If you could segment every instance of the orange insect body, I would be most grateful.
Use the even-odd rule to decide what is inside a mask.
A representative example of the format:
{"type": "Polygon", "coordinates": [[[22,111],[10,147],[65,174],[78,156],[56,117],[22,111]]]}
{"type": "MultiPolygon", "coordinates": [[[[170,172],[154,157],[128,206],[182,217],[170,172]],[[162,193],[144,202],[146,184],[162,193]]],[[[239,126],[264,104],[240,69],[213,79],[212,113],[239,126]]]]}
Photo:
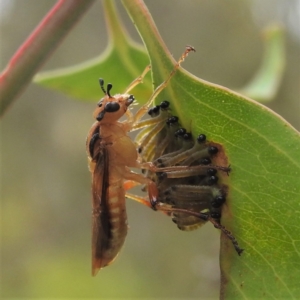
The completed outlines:
{"type": "MultiPolygon", "coordinates": [[[[147,67],[141,76],[133,81],[125,93],[111,96],[110,92],[112,85],[108,84],[105,91],[104,81],[100,78],[100,85],[105,95],[99,102],[93,115],[96,120],[88,134],[86,145],[89,161],[89,168],[92,174],[92,201],[93,207],[92,218],[92,274],[96,275],[99,270],[113,262],[125,241],[127,230],[127,219],[125,203],[125,191],[138,184],[145,185],[148,192],[148,200],[134,195],[127,194],[127,196],[149,207],[171,214],[183,214],[183,217],[176,217],[178,221],[186,219],[186,215],[200,218],[200,222],[210,220],[216,227],[220,229],[235,243],[234,237],[226,229],[211,218],[208,214],[190,210],[185,202],[177,207],[172,206],[164,200],[159,203],[158,198],[162,190],[162,186],[155,178],[154,173],[159,172],[167,172],[169,178],[177,178],[191,176],[191,170],[186,166],[175,166],[179,156],[172,155],[172,159],[167,158],[170,167],[165,168],[157,167],[151,162],[145,162],[145,157],[139,157],[138,151],[147,152],[150,159],[155,150],[151,145],[152,135],[159,132],[162,128],[168,114],[163,114],[156,119],[140,121],[147,111],[155,98],[165,87],[188,53],[195,50],[191,47],[187,47],[167,79],[156,89],[146,104],[142,106],[134,116],[127,108],[134,102],[134,96],[127,93],[140,82],[151,67],[147,67]],[[139,150],[128,135],[128,131],[139,129],[149,125],[150,123],[152,127],[151,135],[147,136],[147,128],[140,136],[141,140],[139,150]],[[147,176],[132,172],[129,168],[136,168],[149,171],[154,176],[147,176]],[[124,114],[128,118],[124,121],[119,121],[124,114]],[[186,173],[179,175],[178,171],[186,173]]],[[[184,196],[174,195],[178,203],[186,198],[186,190],[191,187],[182,186],[184,196]]],[[[194,166],[197,175],[202,172],[204,166],[194,166]]],[[[191,160],[190,152],[183,152],[189,154],[180,161],[191,160]]],[[[189,228],[185,220],[182,228],[189,228]]],[[[175,118],[167,120],[172,123],[175,118]]],[[[199,194],[200,190],[195,191],[199,194]]]]}
{"type": "Polygon", "coordinates": [[[140,174],[132,172],[129,168],[132,167],[142,169],[149,168],[150,165],[146,163],[139,163],[137,159],[138,155],[135,145],[126,134],[136,126],[147,111],[155,98],[166,86],[168,82],[189,52],[195,51],[192,47],[188,47],[175,66],[168,79],[159,86],[154,92],[146,104],[139,109],[135,116],[131,114],[128,108],[135,98],[127,93],[143,80],[143,78],[150,69],[150,67],[146,68],[142,75],[132,82],[125,93],[111,96],[110,91],[112,87],[111,83],[107,85],[107,91],[104,87],[104,81],[100,78],[100,85],[105,95],[98,103],[98,106],[93,115],[97,120],[93,125],[88,134],[86,145],[89,161],[89,168],[92,174],[93,219],[92,226],[92,274],[95,275],[102,268],[110,264],[115,258],[119,252],[124,242],[127,232],[127,219],[125,205],[125,189],[131,188],[136,183],[146,185],[150,201],[139,199],[138,201],[150,207],[152,202],[156,201],[158,192],[155,183],[150,179],[140,174]],[[127,115],[127,120],[122,122],[118,121],[123,115],[127,115]],[[125,183],[126,179],[129,183],[125,183]]]}
{"type": "Polygon", "coordinates": [[[92,127],[91,132],[94,133],[95,131],[94,127],[99,131],[101,130],[101,138],[94,146],[99,148],[95,149],[103,158],[95,162],[91,156],[90,169],[93,174],[93,260],[93,276],[101,268],[109,264],[115,258],[123,244],[127,233],[127,220],[125,206],[125,192],[123,186],[123,181],[126,163],[135,162],[136,158],[136,152],[133,146],[132,150],[132,143],[124,131],[121,124],[112,124],[108,123],[99,125],[97,121],[96,126],[92,127]],[[120,153],[119,149],[126,149],[128,160],[120,153]],[[107,164],[106,171],[104,165],[107,164]],[[120,147],[121,144],[126,147],[120,147]],[[106,182],[103,178],[106,177],[106,182]],[[115,163],[110,163],[112,161],[115,163]]]}
{"type": "Polygon", "coordinates": [[[119,252],[124,242],[127,232],[127,219],[125,205],[125,190],[123,186],[125,180],[134,180],[142,184],[151,184],[150,180],[139,174],[133,173],[128,167],[141,167],[137,161],[138,155],[134,144],[127,134],[132,126],[132,120],[121,122],[118,121],[127,111],[128,106],[133,102],[134,96],[127,94],[120,94],[112,96],[108,93],[111,87],[109,84],[108,89],[104,98],[99,101],[98,106],[94,112],[94,116],[97,120],[90,130],[87,140],[87,150],[89,158],[89,167],[93,177],[92,189],[93,197],[93,221],[92,262],[92,272],[94,276],[100,268],[104,267],[112,262],[119,252]]]}

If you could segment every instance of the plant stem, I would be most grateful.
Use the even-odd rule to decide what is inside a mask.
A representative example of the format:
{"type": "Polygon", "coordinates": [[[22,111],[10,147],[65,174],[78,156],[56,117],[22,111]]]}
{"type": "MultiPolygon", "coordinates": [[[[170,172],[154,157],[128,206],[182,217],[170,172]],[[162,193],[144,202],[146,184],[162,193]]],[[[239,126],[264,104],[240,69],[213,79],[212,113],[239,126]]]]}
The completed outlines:
{"type": "Polygon", "coordinates": [[[78,0],[74,1],[64,0],[59,0],[44,18],[23,44],[12,57],[7,66],[0,76],[0,115],[1,117],[12,102],[29,83],[34,75],[59,44],[74,25],[86,11],[95,0],[78,0]]]}
{"type": "MultiPolygon", "coordinates": [[[[140,35],[148,51],[152,66],[152,72],[155,73],[160,71],[162,65],[166,65],[165,72],[162,77],[165,78],[168,74],[169,71],[176,62],[175,61],[169,51],[158,31],[158,30],[145,4],[142,0],[121,0],[140,35]],[[161,67],[157,68],[158,64],[161,67]],[[156,62],[154,65],[152,62],[156,62]]],[[[157,82],[155,86],[157,86],[157,82]]]]}

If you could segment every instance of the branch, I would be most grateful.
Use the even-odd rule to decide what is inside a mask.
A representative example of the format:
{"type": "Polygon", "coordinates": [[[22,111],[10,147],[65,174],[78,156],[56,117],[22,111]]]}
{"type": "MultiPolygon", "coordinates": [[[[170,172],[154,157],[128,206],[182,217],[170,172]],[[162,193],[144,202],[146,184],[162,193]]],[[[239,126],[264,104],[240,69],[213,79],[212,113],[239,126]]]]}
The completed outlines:
{"type": "Polygon", "coordinates": [[[59,0],[18,50],[13,56],[9,62],[6,68],[0,75],[0,116],[2,116],[6,110],[12,103],[13,101],[29,83],[34,75],[63,39],[74,25],[86,11],[95,0],[78,0],[74,1],[64,0],[59,0]]]}

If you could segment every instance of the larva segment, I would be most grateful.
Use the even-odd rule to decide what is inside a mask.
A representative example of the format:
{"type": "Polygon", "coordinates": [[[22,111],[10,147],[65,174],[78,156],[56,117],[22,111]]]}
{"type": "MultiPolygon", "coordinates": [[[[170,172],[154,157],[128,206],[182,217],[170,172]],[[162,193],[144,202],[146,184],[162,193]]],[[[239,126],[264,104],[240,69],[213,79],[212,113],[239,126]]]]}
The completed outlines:
{"type": "MultiPolygon", "coordinates": [[[[145,129],[140,132],[138,138],[140,158],[141,161],[153,161],[152,167],[143,171],[146,176],[155,182],[158,189],[158,197],[156,202],[150,201],[154,209],[162,211],[172,216],[172,219],[179,229],[187,231],[193,230],[204,224],[208,221],[212,222],[214,226],[221,230],[231,240],[236,251],[240,255],[242,251],[234,237],[225,227],[220,224],[220,220],[222,211],[222,206],[226,200],[227,191],[227,187],[219,183],[219,179],[218,172],[230,174],[230,167],[226,166],[213,165],[212,162],[218,155],[221,146],[214,143],[208,142],[204,134],[200,134],[194,142],[192,135],[180,126],[180,120],[170,114],[159,134],[154,130],[145,129]],[[149,144],[145,143],[141,146],[141,141],[149,141],[149,144]]],[[[139,201],[136,196],[128,195],[129,197],[139,201]]],[[[158,108],[155,117],[160,113],[158,108]]],[[[225,153],[222,149],[221,153],[225,153]]]]}
{"type": "MultiPolygon", "coordinates": [[[[190,51],[194,51],[193,47],[188,47],[174,67],[167,80],[160,85],[154,92],[146,104],[141,107],[134,116],[128,108],[135,100],[133,95],[129,94],[133,87],[140,83],[151,67],[146,68],[141,76],[134,80],[126,90],[124,94],[118,94],[111,96],[112,84],[109,83],[105,89],[103,78],[99,80],[100,86],[105,95],[98,103],[93,115],[96,120],[88,134],[86,145],[89,163],[89,168],[92,175],[92,200],[93,210],[92,215],[93,219],[92,224],[92,274],[95,275],[102,268],[113,262],[120,250],[125,240],[127,232],[127,221],[125,203],[125,188],[131,187],[127,182],[134,181],[147,187],[149,201],[139,201],[148,206],[157,201],[158,195],[158,190],[155,182],[150,178],[141,174],[132,172],[129,168],[148,169],[152,168],[152,163],[141,161],[138,157],[138,153],[135,145],[128,135],[128,132],[137,129],[153,124],[153,128],[159,133],[160,129],[158,126],[159,122],[154,121],[146,122],[142,122],[141,119],[146,113],[156,97],[167,85],[169,81],[179,67],[181,63],[190,51]],[[124,122],[119,121],[122,116],[126,116],[128,118],[124,122]]],[[[152,142],[152,138],[148,139],[143,142],[145,146],[152,142]]],[[[152,116],[157,115],[154,108],[151,113],[152,116]]],[[[165,120],[162,116],[160,122],[165,120]]]]}

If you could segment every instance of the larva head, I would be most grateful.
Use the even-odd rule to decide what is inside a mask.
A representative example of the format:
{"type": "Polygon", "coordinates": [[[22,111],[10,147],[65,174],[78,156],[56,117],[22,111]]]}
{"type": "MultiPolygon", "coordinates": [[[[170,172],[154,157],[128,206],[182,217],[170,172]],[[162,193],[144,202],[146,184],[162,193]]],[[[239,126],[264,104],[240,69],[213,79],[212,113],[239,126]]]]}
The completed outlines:
{"type": "Polygon", "coordinates": [[[117,94],[111,97],[110,91],[112,88],[112,84],[107,84],[107,90],[105,90],[104,85],[104,79],[99,79],[100,86],[105,95],[98,103],[93,115],[98,122],[105,123],[109,123],[117,121],[125,114],[127,110],[129,105],[134,101],[134,96],[127,94],[117,94]]]}

